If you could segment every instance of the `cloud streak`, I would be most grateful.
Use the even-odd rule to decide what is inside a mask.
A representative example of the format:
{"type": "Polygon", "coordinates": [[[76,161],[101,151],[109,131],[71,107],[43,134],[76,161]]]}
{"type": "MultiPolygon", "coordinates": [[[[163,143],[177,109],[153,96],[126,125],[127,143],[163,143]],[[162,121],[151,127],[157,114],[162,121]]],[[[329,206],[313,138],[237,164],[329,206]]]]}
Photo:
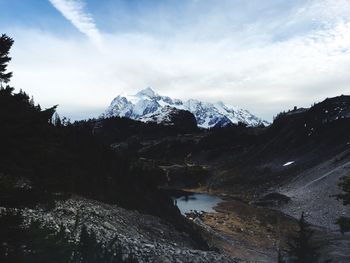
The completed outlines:
{"type": "MultiPolygon", "coordinates": [[[[60,104],[59,110],[68,117],[77,118],[97,116],[104,110],[115,96],[123,92],[131,94],[147,86],[151,85],[161,94],[184,99],[195,98],[213,102],[220,100],[249,110],[253,113],[269,120],[280,111],[297,106],[308,106],[325,98],[349,93],[350,76],[348,72],[350,65],[350,2],[346,0],[334,1],[330,0],[300,1],[298,5],[285,9],[281,15],[278,9],[273,16],[268,12],[273,8],[266,8],[264,15],[254,15],[257,11],[253,9],[251,19],[237,17],[231,14],[234,9],[222,6],[213,13],[202,12],[193,20],[192,8],[189,17],[183,17],[184,24],[179,25],[171,19],[162,19],[135,30],[126,27],[124,31],[112,32],[104,27],[103,36],[103,48],[99,49],[90,41],[82,41],[80,37],[65,37],[38,30],[19,29],[17,33],[12,31],[11,35],[16,39],[13,56],[14,86],[26,90],[45,106],[60,104]],[[171,34],[161,34],[157,31],[159,22],[164,20],[168,23],[171,34]]],[[[136,17],[141,21],[152,21],[152,15],[144,14],[136,17]]],[[[123,24],[122,18],[112,14],[121,23],[108,23],[118,25],[123,24]]],[[[158,10],[158,13],[167,14],[166,10],[158,10]]],[[[96,12],[96,19],[101,19],[96,12]]],[[[227,0],[228,4],[235,0],[227,0]]],[[[252,10],[255,5],[247,10],[252,10]]]]}
{"type": "Polygon", "coordinates": [[[99,31],[91,14],[87,13],[84,8],[85,8],[85,3],[80,0],[49,0],[52,5],[68,20],[81,32],[87,36],[90,40],[99,45],[101,42],[102,37],[99,31]]]}

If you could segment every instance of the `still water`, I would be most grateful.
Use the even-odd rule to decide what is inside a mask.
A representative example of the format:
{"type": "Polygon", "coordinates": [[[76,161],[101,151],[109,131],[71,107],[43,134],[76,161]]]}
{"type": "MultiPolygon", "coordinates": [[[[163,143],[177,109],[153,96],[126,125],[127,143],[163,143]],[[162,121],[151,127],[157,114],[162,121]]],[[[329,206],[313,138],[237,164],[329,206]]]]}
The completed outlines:
{"type": "Polygon", "coordinates": [[[214,207],[218,204],[223,201],[222,199],[216,196],[214,196],[206,194],[197,193],[185,192],[181,192],[181,194],[178,193],[177,195],[172,195],[172,197],[180,210],[182,214],[188,213],[192,211],[196,211],[201,212],[201,211],[208,212],[215,212],[214,207]]]}

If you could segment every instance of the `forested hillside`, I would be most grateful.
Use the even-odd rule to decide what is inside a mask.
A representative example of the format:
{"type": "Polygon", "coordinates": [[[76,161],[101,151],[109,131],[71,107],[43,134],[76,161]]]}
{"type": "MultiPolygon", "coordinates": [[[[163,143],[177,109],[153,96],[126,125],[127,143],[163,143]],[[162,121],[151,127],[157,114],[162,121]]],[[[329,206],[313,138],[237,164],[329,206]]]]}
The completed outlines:
{"type": "MultiPolygon", "coordinates": [[[[18,209],[33,208],[37,206],[53,207],[56,200],[65,200],[76,195],[82,196],[111,204],[115,204],[128,209],[135,209],[143,213],[157,215],[168,221],[181,231],[189,231],[192,235],[194,242],[200,247],[206,247],[205,243],[182,216],[169,197],[159,190],[156,183],[160,175],[161,171],[152,166],[141,163],[132,155],[119,154],[112,150],[110,146],[94,135],[89,122],[70,123],[66,118],[61,119],[56,112],[57,105],[47,109],[41,109],[40,105],[35,103],[24,91],[15,92],[13,87],[7,85],[12,75],[6,71],[7,64],[10,60],[9,53],[13,40],[5,35],[0,38],[1,61],[0,74],[1,81],[0,98],[0,136],[1,140],[0,155],[0,206],[5,209],[1,211],[2,216],[1,233],[8,233],[1,236],[0,244],[2,256],[10,255],[7,259],[12,262],[18,262],[19,258],[29,262],[34,253],[38,253],[43,257],[34,262],[48,262],[50,256],[44,247],[51,245],[45,241],[46,237],[51,235],[49,229],[42,229],[36,224],[35,228],[21,229],[22,220],[18,209]],[[35,237],[42,247],[38,250],[29,244],[29,240],[35,237]],[[30,248],[17,250],[17,244],[30,248]],[[22,238],[15,238],[18,234],[22,238]]],[[[62,249],[56,246],[58,242],[68,242],[64,239],[56,238],[52,249],[62,249]]],[[[101,262],[98,260],[81,262],[101,262]]],[[[63,262],[62,259],[54,262],[63,262]]],[[[74,249],[67,252],[73,253],[74,249]]]]}

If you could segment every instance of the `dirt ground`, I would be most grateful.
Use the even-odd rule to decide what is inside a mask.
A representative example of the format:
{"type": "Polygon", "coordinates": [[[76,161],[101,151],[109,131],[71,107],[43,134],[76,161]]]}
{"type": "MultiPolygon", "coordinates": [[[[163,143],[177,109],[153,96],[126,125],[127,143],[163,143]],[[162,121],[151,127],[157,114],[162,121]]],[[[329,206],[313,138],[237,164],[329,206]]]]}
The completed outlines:
{"type": "Polygon", "coordinates": [[[284,241],[281,242],[282,237],[286,236],[297,229],[297,222],[295,219],[275,210],[253,206],[243,202],[226,197],[224,202],[215,207],[216,213],[203,213],[199,215],[189,215],[198,223],[203,225],[211,234],[208,240],[210,244],[231,255],[245,260],[263,262],[276,262],[279,247],[284,245],[284,241]]]}

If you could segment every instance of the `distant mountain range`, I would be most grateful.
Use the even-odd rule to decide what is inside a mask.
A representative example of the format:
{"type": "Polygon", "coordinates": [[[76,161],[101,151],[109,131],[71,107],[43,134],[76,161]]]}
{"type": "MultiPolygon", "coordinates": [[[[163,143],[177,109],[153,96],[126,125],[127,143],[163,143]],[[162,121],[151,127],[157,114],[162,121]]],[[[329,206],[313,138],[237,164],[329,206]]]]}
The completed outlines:
{"type": "Polygon", "coordinates": [[[140,91],[134,95],[128,95],[124,96],[120,95],[113,99],[113,100],[105,113],[105,117],[110,117],[115,116],[124,117],[145,122],[153,122],[171,124],[169,116],[173,116],[178,110],[183,110],[191,112],[194,116],[197,122],[198,127],[204,128],[223,127],[241,122],[249,126],[269,125],[268,122],[250,113],[249,111],[226,105],[222,102],[213,103],[203,102],[198,100],[192,99],[185,101],[179,99],[175,99],[157,94],[152,88],[149,87],[140,91]]]}

